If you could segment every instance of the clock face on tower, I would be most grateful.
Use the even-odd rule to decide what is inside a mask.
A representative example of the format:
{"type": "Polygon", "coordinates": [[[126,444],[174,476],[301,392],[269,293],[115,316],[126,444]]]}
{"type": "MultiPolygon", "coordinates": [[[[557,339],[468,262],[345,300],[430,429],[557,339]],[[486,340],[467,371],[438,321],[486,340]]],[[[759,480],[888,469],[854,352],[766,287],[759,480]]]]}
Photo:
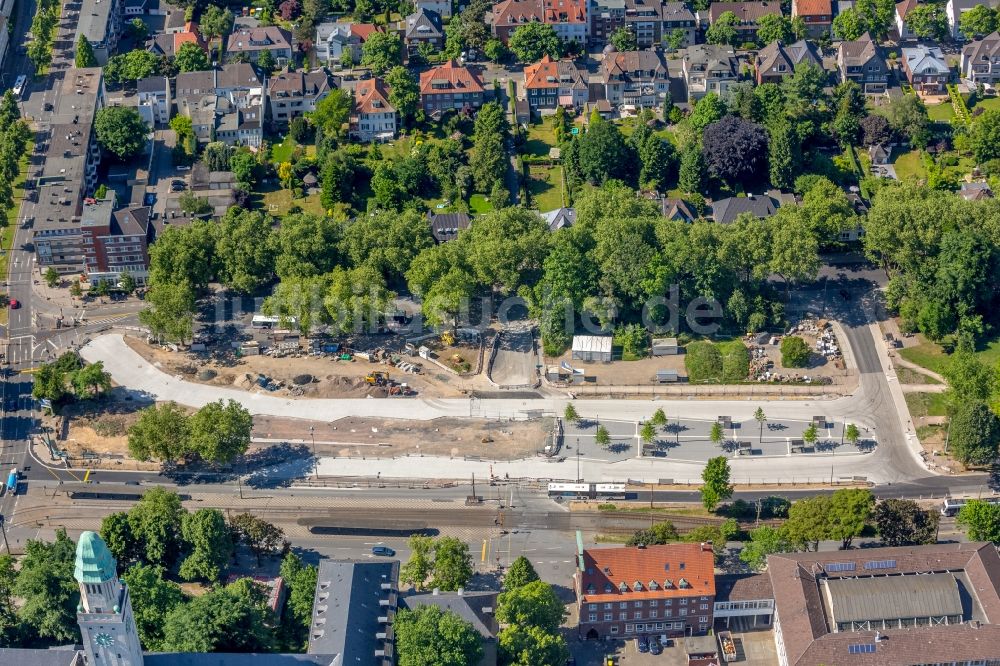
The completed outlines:
{"type": "Polygon", "coordinates": [[[102,632],[97,634],[95,639],[98,645],[109,648],[115,644],[115,639],[111,635],[102,632]]]}

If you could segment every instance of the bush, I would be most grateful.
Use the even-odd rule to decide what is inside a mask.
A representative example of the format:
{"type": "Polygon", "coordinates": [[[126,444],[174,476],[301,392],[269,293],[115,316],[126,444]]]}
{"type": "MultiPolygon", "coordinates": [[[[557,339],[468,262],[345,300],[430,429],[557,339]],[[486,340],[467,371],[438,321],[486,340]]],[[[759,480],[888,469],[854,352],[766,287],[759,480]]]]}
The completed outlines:
{"type": "Polygon", "coordinates": [[[632,360],[644,358],[649,352],[649,334],[646,328],[640,324],[635,323],[631,324],[619,326],[614,332],[613,341],[614,345],[621,345],[623,350],[623,360],[632,360]]]}
{"type": "Polygon", "coordinates": [[[690,383],[732,383],[746,380],[749,372],[749,353],[745,345],[740,340],[735,340],[718,344],[707,341],[693,342],[686,347],[685,364],[690,383]]]}
{"type": "Polygon", "coordinates": [[[786,368],[802,368],[807,366],[811,352],[808,346],[802,338],[797,336],[787,336],[782,341],[780,347],[782,358],[782,365],[786,368]]]}

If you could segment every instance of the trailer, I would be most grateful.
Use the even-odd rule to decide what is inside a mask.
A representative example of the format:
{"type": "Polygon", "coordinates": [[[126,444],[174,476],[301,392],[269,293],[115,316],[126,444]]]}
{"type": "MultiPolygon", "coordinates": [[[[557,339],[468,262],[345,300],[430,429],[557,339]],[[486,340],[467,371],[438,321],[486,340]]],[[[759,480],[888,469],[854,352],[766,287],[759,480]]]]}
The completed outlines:
{"type": "Polygon", "coordinates": [[[19,477],[17,467],[11,470],[8,476],[6,486],[7,492],[12,494],[16,494],[18,483],[18,479],[19,477]]]}

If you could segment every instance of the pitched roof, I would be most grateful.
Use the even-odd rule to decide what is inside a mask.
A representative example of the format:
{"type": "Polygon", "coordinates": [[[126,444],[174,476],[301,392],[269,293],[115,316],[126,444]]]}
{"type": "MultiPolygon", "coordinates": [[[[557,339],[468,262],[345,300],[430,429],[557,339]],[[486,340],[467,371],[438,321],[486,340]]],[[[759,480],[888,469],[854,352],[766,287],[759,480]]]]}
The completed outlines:
{"type": "Polygon", "coordinates": [[[911,10],[916,7],[918,3],[917,0],[903,0],[895,5],[896,14],[904,20],[911,10]]]}
{"type": "Polygon", "coordinates": [[[734,13],[741,23],[748,24],[754,23],[764,16],[771,15],[782,16],[780,3],[773,1],[750,1],[746,2],[713,2],[709,8],[709,23],[713,23],[726,11],[734,13]]]}
{"type": "Polygon", "coordinates": [[[462,591],[460,592],[438,592],[409,595],[401,599],[401,603],[412,610],[426,606],[436,606],[443,611],[451,611],[467,622],[485,639],[492,639],[496,637],[498,630],[497,622],[494,614],[496,609],[498,592],[482,591],[476,592],[462,591]]]}
{"type": "Polygon", "coordinates": [[[352,35],[358,37],[363,42],[369,38],[373,33],[384,32],[382,27],[374,24],[356,23],[352,23],[350,26],[350,31],[352,35]]]}
{"type": "Polygon", "coordinates": [[[690,222],[697,218],[683,199],[666,197],[661,200],[661,212],[663,216],[668,219],[673,219],[690,222]]]}
{"type": "Polygon", "coordinates": [[[382,81],[378,79],[371,79],[359,82],[355,88],[354,103],[354,113],[358,114],[381,113],[396,113],[395,107],[390,104],[387,91],[382,81]]]}
{"type": "Polygon", "coordinates": [[[758,218],[762,219],[772,216],[782,204],[780,192],[771,191],[762,195],[755,195],[751,194],[745,197],[730,197],[716,201],[712,205],[712,216],[715,222],[723,224],[730,224],[740,215],[744,213],[751,213],[758,218]]]}
{"type": "Polygon", "coordinates": [[[1000,57],[1000,31],[996,31],[980,40],[972,42],[964,46],[962,50],[963,57],[972,61],[980,60],[984,58],[993,58],[1000,57]]]}
{"type": "Polygon", "coordinates": [[[232,52],[253,51],[265,49],[271,50],[280,49],[291,49],[292,37],[290,32],[278,26],[263,26],[252,28],[240,28],[229,35],[226,50],[232,52]]]}
{"type": "Polygon", "coordinates": [[[440,213],[428,212],[428,218],[430,222],[432,236],[439,243],[443,243],[457,238],[459,231],[469,228],[471,224],[471,217],[466,213],[440,213]]]}
{"type": "Polygon", "coordinates": [[[533,22],[542,22],[551,24],[560,23],[587,23],[586,0],[504,0],[494,6],[492,16],[493,24],[502,26],[517,25],[533,22]]]}
{"type": "Polygon", "coordinates": [[[740,575],[716,576],[716,586],[717,590],[715,600],[720,602],[725,601],[743,601],[773,599],[773,592],[769,575],[765,574],[747,575],[740,575]]]}
{"type": "Polygon", "coordinates": [[[921,44],[915,47],[902,48],[902,53],[906,66],[910,72],[917,74],[948,74],[951,70],[944,61],[944,55],[940,48],[921,44]]]}
{"type": "Polygon", "coordinates": [[[269,94],[273,95],[280,94],[295,96],[317,96],[330,89],[330,79],[325,70],[319,69],[310,72],[297,71],[293,72],[284,71],[269,80],[269,94]]]}
{"type": "Polygon", "coordinates": [[[976,201],[993,198],[993,193],[988,183],[984,182],[974,182],[970,183],[962,183],[960,191],[960,196],[969,201],[976,201]]]}
{"type": "Polygon", "coordinates": [[[584,602],[618,601],[624,590],[632,598],[657,598],[703,596],[714,596],[716,590],[714,572],[714,554],[710,545],[694,543],[677,543],[665,545],[595,549],[585,550],[583,556],[584,569],[581,573],[580,591],[584,602]]]}
{"type": "Polygon", "coordinates": [[[795,66],[802,62],[808,62],[817,65],[821,65],[821,59],[815,47],[809,42],[805,40],[800,40],[792,44],[785,45],[778,41],[773,42],[760,50],[755,60],[755,66],[759,72],[767,72],[775,69],[777,65],[785,64],[787,73],[793,73],[795,66]]]}
{"type": "Polygon", "coordinates": [[[573,60],[554,60],[546,53],[540,62],[525,67],[524,72],[525,82],[524,87],[529,89],[557,88],[563,85],[570,85],[575,88],[587,89],[587,83],[583,72],[573,60]]]}
{"type": "Polygon", "coordinates": [[[467,92],[483,92],[483,86],[477,75],[468,67],[459,65],[453,60],[449,60],[448,62],[422,73],[420,79],[420,95],[448,93],[457,89],[467,92]],[[437,87],[443,84],[447,84],[445,88],[437,87]]]}
{"type": "Polygon", "coordinates": [[[695,21],[695,16],[685,2],[664,2],[662,5],[662,16],[664,21],[695,21]]]}
{"type": "Polygon", "coordinates": [[[839,52],[846,65],[863,65],[873,58],[880,55],[879,48],[872,39],[869,33],[865,32],[857,41],[842,41],[839,46],[839,52]]]}
{"type": "Polygon", "coordinates": [[[439,38],[444,34],[441,25],[441,17],[437,12],[424,8],[420,8],[406,18],[405,37],[408,39],[419,38],[424,39],[439,38]]]}
{"type": "Polygon", "coordinates": [[[934,545],[867,550],[779,554],[768,556],[768,572],[773,588],[776,612],[781,618],[783,642],[789,665],[844,664],[863,666],[885,666],[1000,658],[1000,558],[995,547],[987,543],[948,543],[934,545]],[[827,608],[821,587],[832,581],[856,579],[870,593],[859,595],[874,598],[881,593],[876,589],[888,577],[905,581],[905,586],[928,584],[922,593],[905,592],[911,602],[923,604],[914,597],[931,593],[933,585],[931,575],[953,573],[964,589],[963,594],[975,598],[963,610],[963,624],[947,626],[920,626],[901,629],[878,629],[882,641],[875,642],[875,630],[834,632],[828,623],[827,608]],[[851,646],[860,644],[875,645],[871,652],[853,654],[851,646]]]}
{"type": "Polygon", "coordinates": [[[793,0],[793,4],[794,14],[798,16],[832,16],[832,0],[793,0]]]}
{"type": "Polygon", "coordinates": [[[601,66],[604,83],[608,82],[612,76],[622,76],[626,77],[635,72],[639,72],[639,78],[648,79],[651,71],[654,77],[666,78],[669,74],[668,67],[662,53],[650,50],[643,50],[639,51],[617,52],[606,55],[601,66]]]}
{"type": "Polygon", "coordinates": [[[148,231],[149,215],[149,208],[145,206],[135,206],[137,207],[126,208],[115,211],[113,215],[114,223],[113,231],[121,235],[146,235],[148,231]]]}
{"type": "Polygon", "coordinates": [[[343,664],[370,663],[376,650],[382,648],[386,640],[377,636],[384,629],[378,618],[387,615],[395,604],[392,600],[398,585],[399,561],[344,561],[320,560],[310,633],[308,653],[340,654],[343,664]],[[384,607],[379,603],[383,600],[389,600],[389,605],[384,607]]]}

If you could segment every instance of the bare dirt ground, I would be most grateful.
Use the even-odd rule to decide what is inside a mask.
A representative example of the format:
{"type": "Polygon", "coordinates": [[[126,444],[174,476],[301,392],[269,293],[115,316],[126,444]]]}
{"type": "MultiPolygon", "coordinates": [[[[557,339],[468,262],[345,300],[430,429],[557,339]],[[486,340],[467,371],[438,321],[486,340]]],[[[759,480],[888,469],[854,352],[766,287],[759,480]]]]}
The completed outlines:
{"type": "Polygon", "coordinates": [[[574,368],[584,370],[588,383],[593,382],[599,385],[652,385],[658,370],[675,370],[680,378],[686,378],[683,354],[670,356],[652,357],[634,361],[615,361],[611,363],[593,362],[586,362],[572,359],[571,350],[558,357],[544,357],[545,366],[557,366],[564,361],[574,368]]]}
{"type": "Polygon", "coordinates": [[[228,361],[215,360],[207,354],[192,352],[175,352],[126,336],[125,341],[133,350],[165,372],[181,376],[186,380],[210,385],[233,387],[255,392],[265,391],[255,383],[260,373],[282,384],[276,395],[290,395],[290,387],[295,386],[302,391],[302,397],[329,398],[386,397],[385,388],[369,386],[363,378],[371,371],[388,372],[391,379],[404,383],[418,393],[439,397],[455,397],[461,395],[467,381],[424,361],[422,374],[413,374],[378,363],[370,363],[357,358],[351,361],[341,361],[326,357],[318,358],[304,354],[300,357],[249,356],[228,361]],[[296,385],[293,380],[309,375],[312,379],[308,383],[296,385]]]}
{"type": "Polygon", "coordinates": [[[502,459],[516,459],[531,455],[544,447],[546,437],[552,426],[551,419],[537,419],[528,421],[500,422],[481,419],[460,419],[444,418],[431,421],[415,421],[392,419],[349,418],[322,424],[302,420],[270,417],[256,417],[254,423],[254,437],[272,439],[299,441],[310,444],[315,437],[317,455],[388,457],[421,453],[429,455],[458,457],[467,456],[502,459]]]}
{"type": "Polygon", "coordinates": [[[127,445],[127,430],[138,418],[138,411],[143,405],[129,401],[118,401],[111,398],[97,402],[91,401],[67,405],[63,408],[61,416],[42,416],[42,423],[45,430],[56,438],[55,446],[67,453],[73,466],[89,466],[109,468],[147,469],[152,470],[160,468],[158,463],[145,463],[136,461],[129,456],[127,445]]]}

